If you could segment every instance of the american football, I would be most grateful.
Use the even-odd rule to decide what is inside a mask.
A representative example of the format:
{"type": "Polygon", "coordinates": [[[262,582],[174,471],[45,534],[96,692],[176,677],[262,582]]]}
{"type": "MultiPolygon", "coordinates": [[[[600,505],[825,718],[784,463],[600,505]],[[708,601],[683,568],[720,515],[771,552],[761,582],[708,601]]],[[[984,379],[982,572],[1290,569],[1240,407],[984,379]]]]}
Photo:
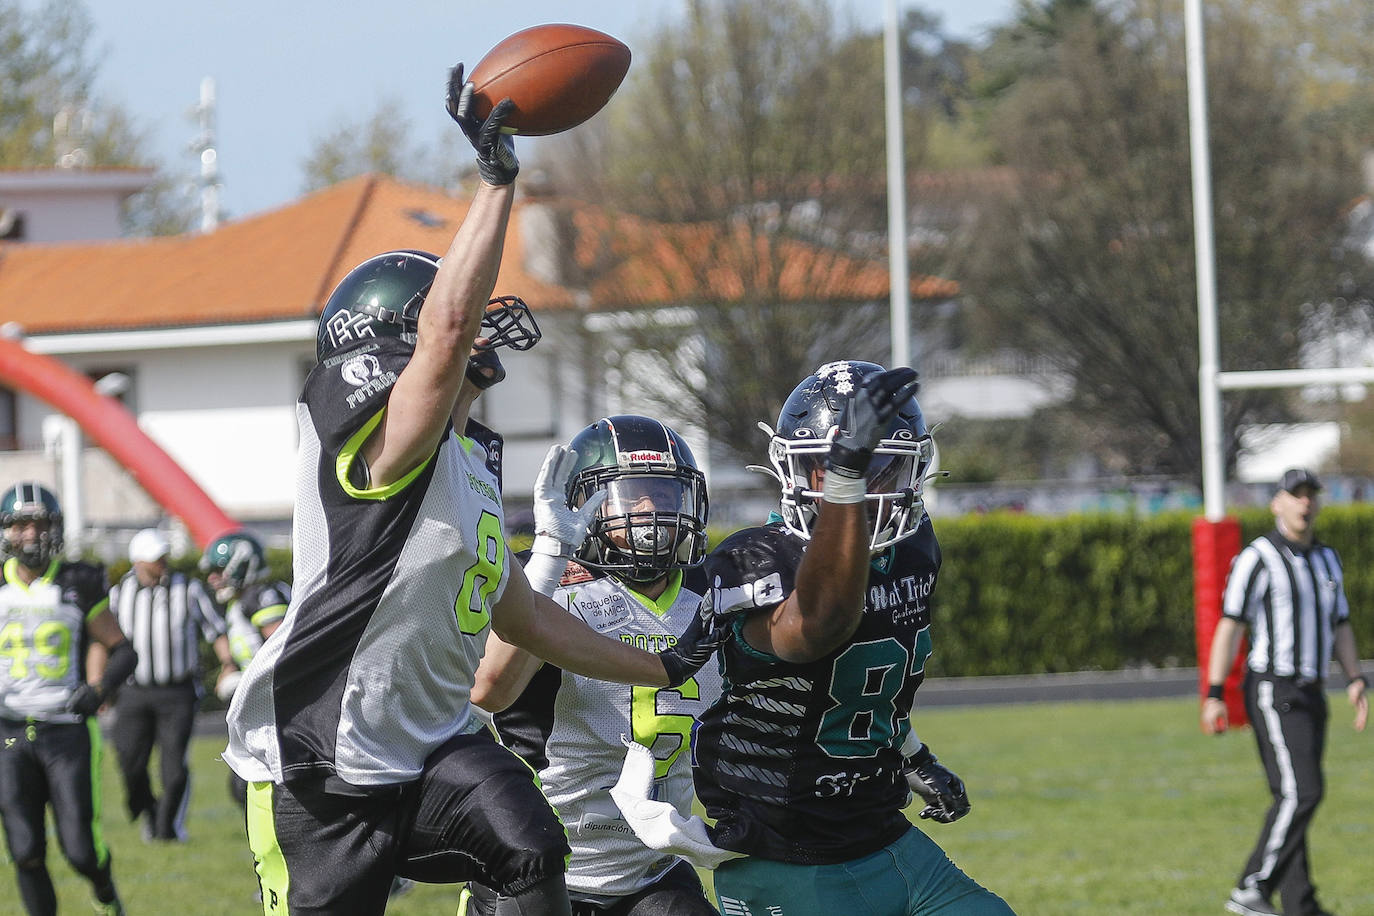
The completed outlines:
{"type": "Polygon", "coordinates": [[[478,118],[487,117],[495,103],[508,96],[516,106],[502,128],[523,136],[542,136],[566,131],[586,121],[607,103],[627,74],[632,54],[627,46],[613,37],[586,27],[568,24],[543,24],[514,33],[493,47],[473,68],[469,77],[474,85],[473,110],[478,118]]]}

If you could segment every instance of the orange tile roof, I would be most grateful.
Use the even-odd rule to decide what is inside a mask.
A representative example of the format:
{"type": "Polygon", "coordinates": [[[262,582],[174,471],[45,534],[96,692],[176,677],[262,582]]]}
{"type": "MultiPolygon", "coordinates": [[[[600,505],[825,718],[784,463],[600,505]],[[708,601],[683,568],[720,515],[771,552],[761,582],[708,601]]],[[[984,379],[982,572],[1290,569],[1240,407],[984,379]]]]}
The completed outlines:
{"type": "MultiPolygon", "coordinates": [[[[28,334],[254,322],[315,317],[329,292],[349,268],[372,254],[397,247],[444,252],[470,203],[436,189],[372,175],[347,180],[274,211],[223,224],[212,233],[148,239],[56,244],[0,243],[0,324],[17,321],[28,334]]],[[[670,227],[611,217],[586,205],[573,205],[573,224],[579,231],[575,261],[589,276],[593,309],[692,301],[729,301],[751,286],[741,279],[746,266],[758,278],[775,269],[782,298],[872,299],[887,296],[886,265],[847,259],[798,243],[755,242],[753,251],[743,237],[726,240],[708,227],[670,227]],[[749,252],[748,260],[716,258],[703,284],[691,265],[721,243],[749,252]]],[[[538,201],[517,198],[496,293],[518,293],[538,309],[572,308],[579,291],[548,283],[525,271],[527,241],[521,229],[522,213],[538,201]]],[[[920,277],[913,284],[913,296],[953,296],[956,283],[920,277]]]]}

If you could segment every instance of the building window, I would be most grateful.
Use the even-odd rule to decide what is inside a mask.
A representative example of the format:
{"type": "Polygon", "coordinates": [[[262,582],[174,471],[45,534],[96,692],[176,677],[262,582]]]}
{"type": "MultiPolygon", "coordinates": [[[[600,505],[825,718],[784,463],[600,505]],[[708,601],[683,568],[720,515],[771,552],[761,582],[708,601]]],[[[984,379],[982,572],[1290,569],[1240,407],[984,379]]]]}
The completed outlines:
{"type": "Polygon", "coordinates": [[[132,413],[136,414],[135,379],[135,370],[131,367],[101,367],[85,370],[85,374],[96,387],[100,393],[113,398],[121,403],[132,413]]]}
{"type": "Polygon", "coordinates": [[[18,449],[17,427],[16,395],[14,391],[8,388],[0,387],[0,451],[13,451],[18,449]]]}
{"type": "Polygon", "coordinates": [[[22,241],[26,238],[25,225],[25,218],[23,213],[15,209],[0,207],[0,240],[9,241],[22,241]]]}

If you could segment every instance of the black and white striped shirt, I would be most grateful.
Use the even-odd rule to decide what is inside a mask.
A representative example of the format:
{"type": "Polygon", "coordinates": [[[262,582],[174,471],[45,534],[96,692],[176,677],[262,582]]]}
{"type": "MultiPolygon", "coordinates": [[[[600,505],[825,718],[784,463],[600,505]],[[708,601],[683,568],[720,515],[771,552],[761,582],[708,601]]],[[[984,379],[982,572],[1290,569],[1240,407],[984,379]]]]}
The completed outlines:
{"type": "Polygon", "coordinates": [[[1246,664],[1254,672],[1320,682],[1328,676],[1335,627],[1349,618],[1349,608],[1343,585],[1342,565],[1336,550],[1317,541],[1307,548],[1287,540],[1276,529],[1250,543],[1233,561],[1223,598],[1223,615],[1243,622],[1249,627],[1251,644],[1246,664]]]}
{"type": "Polygon", "coordinates": [[[142,686],[161,686],[184,683],[197,676],[199,667],[199,640],[202,636],[208,644],[225,633],[225,623],[201,582],[180,572],[170,572],[155,586],[142,587],[131,569],[110,591],[110,607],[138,655],[138,664],[130,683],[142,686]]]}

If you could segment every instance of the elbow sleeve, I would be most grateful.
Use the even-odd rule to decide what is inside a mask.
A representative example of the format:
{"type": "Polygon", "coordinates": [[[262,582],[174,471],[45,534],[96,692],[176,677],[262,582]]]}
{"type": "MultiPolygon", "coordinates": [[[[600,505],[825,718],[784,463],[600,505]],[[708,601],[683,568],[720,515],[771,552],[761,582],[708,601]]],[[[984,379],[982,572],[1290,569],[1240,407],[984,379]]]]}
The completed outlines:
{"type": "Polygon", "coordinates": [[[101,684],[101,690],[107,696],[112,696],[134,672],[138,661],[138,657],[136,652],[126,639],[110,650],[101,684]]]}

